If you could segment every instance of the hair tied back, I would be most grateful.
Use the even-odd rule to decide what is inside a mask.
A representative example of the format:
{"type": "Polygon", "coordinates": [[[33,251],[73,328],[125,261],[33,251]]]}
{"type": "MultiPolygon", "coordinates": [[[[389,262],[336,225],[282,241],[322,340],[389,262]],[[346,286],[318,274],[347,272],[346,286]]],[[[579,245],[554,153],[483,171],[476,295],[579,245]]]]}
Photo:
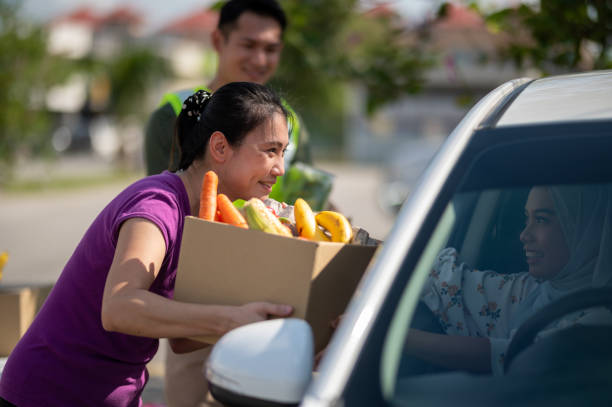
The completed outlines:
{"type": "Polygon", "coordinates": [[[187,98],[184,102],[182,106],[182,110],[185,111],[188,116],[194,118],[198,121],[200,121],[203,112],[211,97],[211,93],[207,91],[203,90],[198,90],[197,92],[187,98]]]}

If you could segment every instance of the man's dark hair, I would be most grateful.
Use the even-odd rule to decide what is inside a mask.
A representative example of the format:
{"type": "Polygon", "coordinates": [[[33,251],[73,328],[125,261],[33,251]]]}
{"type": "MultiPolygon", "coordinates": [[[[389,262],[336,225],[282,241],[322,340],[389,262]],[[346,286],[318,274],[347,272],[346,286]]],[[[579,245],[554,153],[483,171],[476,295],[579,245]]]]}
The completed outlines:
{"type": "Polygon", "coordinates": [[[287,25],[287,19],[285,14],[279,3],[275,0],[229,0],[221,9],[217,28],[227,37],[234,28],[237,21],[242,14],[248,11],[264,17],[270,17],[276,20],[279,24],[283,33],[287,25]]]}

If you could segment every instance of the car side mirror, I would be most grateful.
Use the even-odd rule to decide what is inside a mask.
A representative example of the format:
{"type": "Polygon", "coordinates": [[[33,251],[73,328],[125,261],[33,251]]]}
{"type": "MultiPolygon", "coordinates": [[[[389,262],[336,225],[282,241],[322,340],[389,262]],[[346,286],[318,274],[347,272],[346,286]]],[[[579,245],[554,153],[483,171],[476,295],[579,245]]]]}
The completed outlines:
{"type": "Polygon", "coordinates": [[[235,406],[286,406],[299,404],[312,377],[314,354],[313,334],[310,325],[302,319],[286,318],[262,321],[237,328],[224,335],[214,346],[207,363],[205,371],[211,393],[216,400],[224,404],[235,406]]]}

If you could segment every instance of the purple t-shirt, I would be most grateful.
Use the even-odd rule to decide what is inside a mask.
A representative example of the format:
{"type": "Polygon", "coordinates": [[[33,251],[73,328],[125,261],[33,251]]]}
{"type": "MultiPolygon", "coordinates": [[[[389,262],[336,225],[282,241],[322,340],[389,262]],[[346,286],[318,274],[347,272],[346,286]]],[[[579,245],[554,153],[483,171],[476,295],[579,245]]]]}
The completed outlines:
{"type": "Polygon", "coordinates": [[[65,267],[49,296],[31,326],[12,352],[4,368],[0,382],[0,397],[20,407],[49,406],[141,406],[141,393],[148,379],[146,365],[156,353],[159,340],[104,331],[101,322],[101,305],[106,278],[112,262],[121,224],[127,219],[136,217],[148,219],[160,228],[166,243],[166,254],[159,273],[149,290],[165,297],[172,298],[185,216],[190,214],[189,200],[181,179],[177,175],[167,172],[144,178],[127,187],[99,214],[87,231],[65,267]]]}

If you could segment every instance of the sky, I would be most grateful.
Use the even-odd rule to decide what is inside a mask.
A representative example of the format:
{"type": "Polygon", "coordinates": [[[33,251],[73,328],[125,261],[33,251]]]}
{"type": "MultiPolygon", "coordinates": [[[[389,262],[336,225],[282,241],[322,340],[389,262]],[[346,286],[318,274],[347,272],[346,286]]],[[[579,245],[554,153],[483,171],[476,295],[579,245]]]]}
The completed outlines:
{"type": "MultiPolygon", "coordinates": [[[[46,20],[55,16],[60,15],[83,6],[87,6],[96,11],[108,11],[120,5],[128,5],[142,12],[146,17],[151,27],[159,26],[175,17],[183,16],[194,10],[205,7],[211,4],[213,0],[97,0],[93,1],[81,0],[23,0],[22,12],[25,16],[40,20],[46,20]]],[[[393,0],[388,2],[408,17],[416,19],[420,18],[432,10],[438,1],[424,0],[393,0]]],[[[377,0],[364,0],[364,4],[375,4],[377,0]]]]}
{"type": "MultiPolygon", "coordinates": [[[[94,10],[104,12],[112,9],[120,5],[128,5],[142,12],[149,24],[150,30],[160,26],[174,18],[183,16],[194,10],[206,7],[211,4],[213,0],[92,0],[23,0],[22,12],[26,16],[43,21],[58,15],[63,14],[82,6],[89,6],[94,10]]],[[[411,21],[417,21],[435,11],[442,0],[387,0],[386,3],[394,7],[411,21]]],[[[480,0],[483,6],[492,6],[510,3],[516,3],[520,0],[480,0]]],[[[371,5],[382,2],[381,0],[361,0],[364,5],[371,5]]]]}

